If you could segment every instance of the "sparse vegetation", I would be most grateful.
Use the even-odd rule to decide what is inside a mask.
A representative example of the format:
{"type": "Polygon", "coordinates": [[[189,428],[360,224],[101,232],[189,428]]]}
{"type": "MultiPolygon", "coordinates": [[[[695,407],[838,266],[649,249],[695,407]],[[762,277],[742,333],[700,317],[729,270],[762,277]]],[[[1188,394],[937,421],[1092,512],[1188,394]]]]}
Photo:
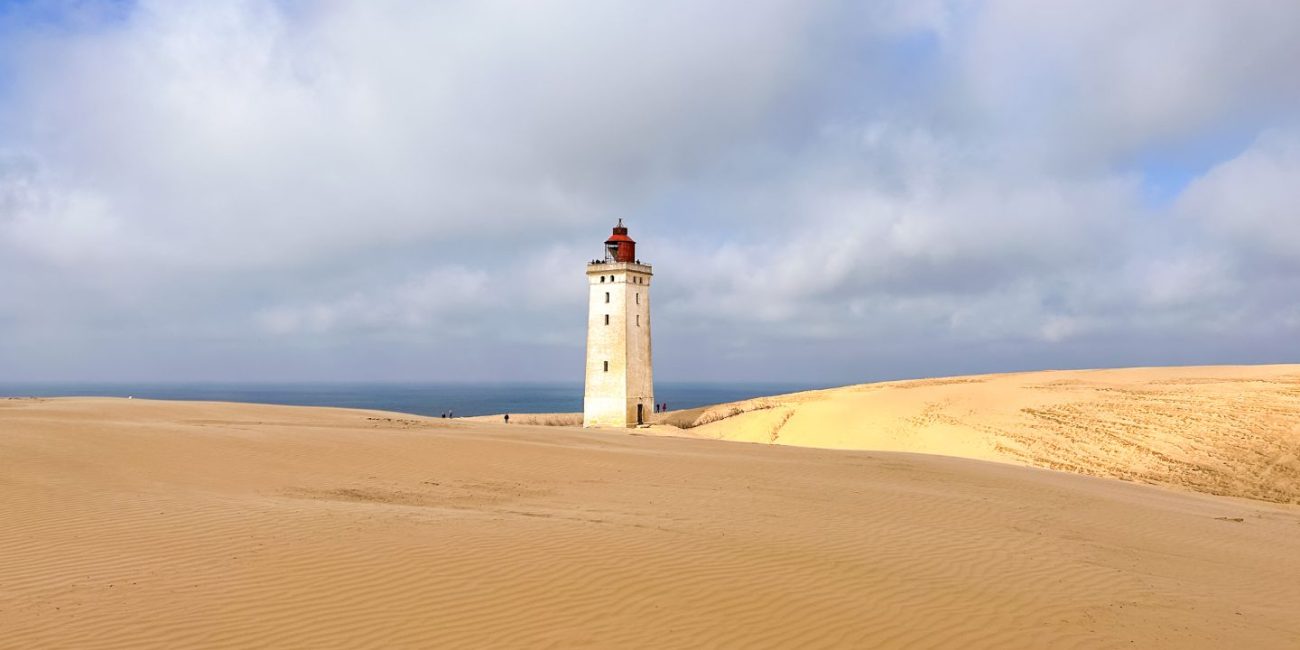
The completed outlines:
{"type": "Polygon", "coordinates": [[[688,429],[712,423],[746,413],[774,408],[780,404],[765,398],[725,404],[680,412],[684,415],[691,415],[695,417],[685,418],[665,418],[665,423],[673,425],[683,429],[688,429]]]}
{"type": "Polygon", "coordinates": [[[781,430],[794,414],[794,409],[786,409],[780,420],[773,426],[770,432],[769,443],[775,443],[778,441],[781,430]]]}

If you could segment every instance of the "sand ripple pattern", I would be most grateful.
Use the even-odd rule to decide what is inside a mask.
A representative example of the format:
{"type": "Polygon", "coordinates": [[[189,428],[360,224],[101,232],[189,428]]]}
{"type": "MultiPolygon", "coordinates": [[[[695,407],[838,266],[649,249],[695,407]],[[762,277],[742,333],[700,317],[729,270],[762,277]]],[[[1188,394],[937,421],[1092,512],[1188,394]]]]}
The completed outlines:
{"type": "MultiPolygon", "coordinates": [[[[1002,464],[912,454],[841,451],[407,418],[351,410],[113,400],[51,400],[0,405],[0,648],[564,648],[571,647],[838,648],[1093,648],[1300,647],[1300,508],[1228,499],[1002,464]]],[[[801,417],[797,411],[780,431],[783,439],[801,417]]]]}

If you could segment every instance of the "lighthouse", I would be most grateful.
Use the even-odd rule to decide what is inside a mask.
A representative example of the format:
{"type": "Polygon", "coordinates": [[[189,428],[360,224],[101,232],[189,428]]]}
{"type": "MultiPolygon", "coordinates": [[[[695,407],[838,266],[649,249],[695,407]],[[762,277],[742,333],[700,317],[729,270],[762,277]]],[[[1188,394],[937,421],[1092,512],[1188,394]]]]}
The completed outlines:
{"type": "Polygon", "coordinates": [[[647,422],[654,406],[652,369],[649,289],[653,269],[637,260],[634,242],[620,219],[605,243],[603,258],[589,262],[586,273],[589,287],[589,301],[583,427],[630,427],[647,422]]]}

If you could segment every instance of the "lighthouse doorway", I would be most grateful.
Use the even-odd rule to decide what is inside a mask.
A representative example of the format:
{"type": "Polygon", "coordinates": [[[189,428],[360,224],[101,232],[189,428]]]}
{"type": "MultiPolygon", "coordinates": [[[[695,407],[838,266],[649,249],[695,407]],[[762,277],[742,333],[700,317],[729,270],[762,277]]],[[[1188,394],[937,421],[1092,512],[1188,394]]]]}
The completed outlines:
{"type": "Polygon", "coordinates": [[[637,406],[637,412],[636,421],[638,425],[644,424],[644,404],[639,403],[637,406]]]}

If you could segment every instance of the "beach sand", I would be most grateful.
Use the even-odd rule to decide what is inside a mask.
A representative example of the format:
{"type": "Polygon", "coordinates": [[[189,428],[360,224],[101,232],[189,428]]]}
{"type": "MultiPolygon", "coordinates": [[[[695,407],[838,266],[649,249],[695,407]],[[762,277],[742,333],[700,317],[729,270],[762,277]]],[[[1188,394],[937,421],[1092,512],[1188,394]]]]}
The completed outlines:
{"type": "MultiPolygon", "coordinates": [[[[896,452],[826,450],[551,427],[465,422],[360,410],[81,398],[0,400],[0,648],[273,647],[991,647],[1300,648],[1300,507],[1216,496],[1001,463],[896,452]]],[[[797,412],[785,427],[802,432],[797,412]]]]}
{"type": "Polygon", "coordinates": [[[1300,365],[1153,368],[1034,372],[878,383],[770,397],[667,414],[660,420],[677,426],[657,426],[656,433],[823,448],[906,451],[1015,463],[1218,494],[1300,504],[1300,365]]]}

